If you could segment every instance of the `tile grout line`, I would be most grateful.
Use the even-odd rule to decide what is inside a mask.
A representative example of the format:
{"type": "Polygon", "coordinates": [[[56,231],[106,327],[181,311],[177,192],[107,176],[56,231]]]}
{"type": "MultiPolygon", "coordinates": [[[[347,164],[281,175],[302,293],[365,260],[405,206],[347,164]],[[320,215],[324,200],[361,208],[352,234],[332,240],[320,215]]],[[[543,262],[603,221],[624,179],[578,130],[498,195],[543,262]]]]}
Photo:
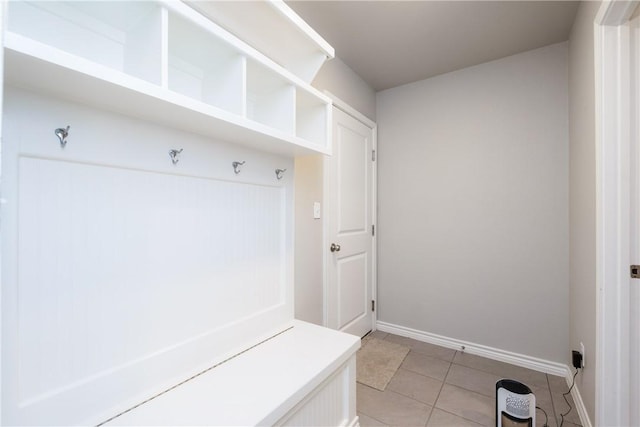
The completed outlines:
{"type": "MultiPolygon", "coordinates": [[[[499,376],[506,378],[508,378],[492,371],[481,368],[480,368],[473,366],[466,365],[461,363],[457,363],[454,361],[450,362],[452,363],[465,368],[471,369],[482,372],[488,374],[499,376]]],[[[546,376],[547,374],[543,372],[532,370],[528,368],[520,367],[516,365],[511,365],[520,368],[529,370],[533,372],[542,374],[546,376]]],[[[504,363],[508,365],[510,365],[509,363],[498,361],[493,361],[495,362],[504,363]]],[[[546,379],[547,384],[548,383],[548,379],[546,379]]],[[[483,356],[478,356],[481,357],[483,356]]],[[[492,359],[487,359],[490,360],[492,359]]]]}
{"type": "MultiPolygon", "coordinates": [[[[385,389],[384,393],[389,392],[387,393],[392,393],[411,400],[422,405],[434,407],[435,406],[430,404],[419,400],[411,396],[406,395],[397,391],[389,389],[385,389]]],[[[376,389],[374,389],[376,388],[368,387],[374,390],[381,391],[376,389]]],[[[367,386],[366,384],[362,384],[363,386],[367,386]]],[[[430,377],[426,377],[432,379],[434,379],[430,377]]]]}
{"type": "MultiPolygon", "coordinates": [[[[429,423],[436,408],[451,415],[461,418],[479,425],[483,425],[475,421],[436,407],[445,383],[455,387],[491,399],[492,397],[474,390],[470,390],[464,387],[448,383],[447,378],[454,364],[463,368],[472,370],[489,375],[502,377],[502,375],[497,373],[490,368],[471,366],[456,361],[458,353],[465,354],[459,350],[454,350],[453,357],[447,360],[443,358],[415,350],[410,343],[398,342],[388,338],[394,336],[393,334],[387,334],[383,340],[397,344],[407,346],[410,350],[404,358],[408,357],[409,353],[413,352],[417,355],[423,356],[430,359],[443,361],[448,363],[448,368],[443,380],[431,376],[400,367],[398,367],[414,375],[442,382],[433,404],[431,405],[399,392],[392,390],[389,391],[412,400],[418,403],[431,406],[431,410],[425,425],[429,423]]],[[[557,426],[557,420],[555,417],[555,405],[553,401],[553,395],[551,391],[550,382],[548,374],[541,372],[499,361],[495,361],[504,364],[521,368],[526,371],[538,372],[544,375],[544,382],[551,396],[551,411],[557,426]]],[[[535,384],[535,386],[545,388],[543,385],[535,384]]],[[[410,340],[412,338],[402,337],[410,340]]]]}
{"type": "MultiPolygon", "coordinates": [[[[418,400],[410,396],[405,395],[399,392],[389,389],[385,388],[385,390],[381,391],[375,388],[363,383],[358,383],[363,386],[381,393],[391,393],[413,401],[422,405],[431,406],[433,411],[433,409],[435,406],[418,400]]],[[[356,410],[361,413],[386,425],[386,423],[367,413],[356,410]]],[[[427,422],[430,417],[430,413],[429,415],[427,422]]]]}
{"type": "MultiPolygon", "coordinates": [[[[363,412],[360,412],[360,414],[367,416],[367,417],[372,419],[386,426],[388,425],[384,422],[371,415],[367,414],[363,412]]],[[[361,424],[360,425],[361,427],[361,424]]]]}
{"type": "Polygon", "coordinates": [[[425,424],[425,427],[429,422],[432,416],[437,403],[439,399],[447,378],[456,355],[458,351],[456,349],[454,355],[452,359],[449,363],[449,366],[445,375],[442,381],[442,383],[435,400],[428,418],[425,424]]]}
{"type": "MultiPolygon", "coordinates": [[[[451,360],[447,360],[425,354],[415,351],[415,353],[432,359],[443,361],[449,363],[448,369],[441,383],[441,386],[433,405],[428,405],[432,407],[432,408],[426,423],[425,426],[430,420],[442,390],[445,384],[449,384],[450,386],[491,398],[491,396],[487,396],[472,390],[467,389],[463,387],[452,384],[446,383],[446,380],[453,364],[469,369],[488,374],[497,375],[495,373],[460,364],[454,362],[456,355],[461,351],[455,350],[451,360]]],[[[442,409],[440,408],[436,408],[452,415],[480,425],[483,425],[474,420],[469,419],[442,409]]],[[[414,375],[418,375],[435,380],[440,381],[436,378],[406,369],[407,368],[398,368],[403,369],[414,375]]],[[[408,398],[422,404],[426,404],[414,398],[392,390],[388,391],[408,398]]],[[[407,346],[410,348],[410,352],[404,357],[406,358],[411,351],[414,351],[412,346],[407,346]]],[[[385,338],[392,334],[387,334],[385,338]]],[[[403,346],[407,344],[399,344],[403,346]]]]}
{"type": "MultiPolygon", "coordinates": [[[[422,401],[418,400],[411,396],[408,396],[404,394],[394,390],[388,389],[388,383],[383,392],[379,390],[366,384],[360,383],[361,385],[383,393],[387,392],[396,394],[403,397],[411,400],[422,405],[431,407],[429,413],[425,422],[425,427],[428,422],[435,407],[435,403],[440,392],[439,390],[438,394],[433,405],[431,405],[422,401]]],[[[395,343],[393,344],[403,345],[409,348],[409,350],[403,359],[400,365],[392,377],[389,382],[389,384],[401,369],[411,373],[413,375],[417,375],[434,380],[439,381],[438,379],[409,370],[401,367],[404,361],[413,350],[412,347],[401,344],[395,343]]],[[[371,418],[384,424],[386,423],[370,415],[363,412],[361,413],[371,418]]],[[[449,362],[449,368],[445,374],[445,378],[448,373],[451,366],[451,362],[449,362]]],[[[444,378],[441,382],[444,384],[444,378]]],[[[392,343],[394,341],[388,341],[392,343]]],[[[441,384],[440,391],[442,388],[441,384]]]]}
{"type": "MultiPolygon", "coordinates": [[[[456,350],[453,358],[450,364],[450,367],[445,377],[441,391],[445,384],[455,388],[473,393],[481,396],[495,399],[495,397],[489,396],[486,395],[477,391],[468,389],[462,386],[446,382],[449,372],[453,365],[455,364],[462,367],[484,373],[494,375],[498,375],[496,374],[467,366],[454,363],[455,357],[459,352],[463,354],[465,352],[456,350]]],[[[478,421],[461,416],[461,415],[450,412],[441,408],[437,408],[440,410],[454,416],[476,424],[482,426],[483,424],[478,422],[478,421]]],[[[438,399],[440,396],[439,392],[438,399]]],[[[435,409],[435,403],[434,406],[435,409]]]]}
{"type": "Polygon", "coordinates": [[[555,404],[553,396],[553,392],[552,392],[548,374],[546,374],[547,384],[549,390],[549,394],[551,398],[551,404],[553,413],[553,417],[555,426],[558,426],[558,419],[556,413],[555,404]]]}
{"type": "Polygon", "coordinates": [[[448,411],[441,408],[436,408],[440,411],[444,412],[453,416],[475,424],[479,426],[483,426],[484,427],[484,425],[476,421],[462,416],[448,411]]]}
{"type": "MultiPolygon", "coordinates": [[[[488,360],[492,363],[496,363],[501,364],[520,369],[534,373],[541,374],[545,376],[545,382],[549,385],[548,376],[549,374],[529,368],[513,364],[499,360],[492,359],[482,356],[469,353],[461,352],[461,354],[466,354],[488,360]]],[[[486,373],[494,375],[501,376],[501,374],[491,371],[486,368],[481,368],[474,366],[466,365],[462,363],[456,362],[454,356],[453,364],[467,368],[472,369],[486,373]]],[[[502,378],[507,378],[506,376],[502,378]]],[[[456,351],[457,354],[459,351],[456,351]]],[[[540,385],[537,386],[540,387],[540,385]]]]}
{"type": "MultiPolygon", "coordinates": [[[[476,391],[472,390],[453,384],[447,383],[446,380],[453,364],[454,364],[453,360],[459,351],[457,349],[454,354],[454,358],[451,362],[448,370],[442,383],[442,385],[435,402],[434,401],[433,410],[436,409],[436,403],[440,396],[440,394],[445,384],[449,385],[453,387],[473,393],[486,397],[490,397],[476,391]]],[[[462,416],[458,414],[453,413],[441,408],[437,408],[438,409],[454,416],[476,424],[480,426],[483,425],[475,420],[470,419],[462,416]]],[[[463,366],[470,369],[476,369],[465,366],[456,364],[459,366],[463,366]]],[[[431,414],[427,423],[427,425],[431,417],[431,414]]],[[[480,372],[485,372],[483,371],[477,370],[480,372]]],[[[433,411],[432,409],[432,415],[433,411]]]]}
{"type": "MultiPolygon", "coordinates": [[[[545,375],[545,379],[548,385],[547,373],[528,368],[522,366],[514,365],[510,363],[498,360],[496,360],[458,350],[450,349],[454,351],[454,356],[452,360],[449,360],[417,351],[414,352],[432,358],[448,362],[456,365],[490,374],[501,376],[498,374],[485,368],[480,368],[463,364],[464,363],[455,362],[455,357],[457,353],[473,355],[474,356],[491,361],[491,362],[498,363],[536,373],[545,375]]],[[[416,341],[422,342],[409,337],[387,333],[384,339],[385,340],[396,343],[392,340],[386,340],[390,336],[394,336],[416,341]]],[[[449,348],[433,344],[435,346],[447,349],[449,348]]],[[[413,346],[409,346],[413,351],[413,346]]]]}
{"type": "MultiPolygon", "coordinates": [[[[383,393],[387,391],[410,399],[422,404],[426,404],[425,403],[399,393],[392,390],[387,389],[389,384],[393,379],[400,369],[402,364],[408,355],[412,350],[410,346],[404,346],[409,348],[409,351],[405,355],[401,362],[396,371],[385,387],[385,390],[381,391],[377,389],[366,384],[356,382],[361,385],[383,393]]],[[[360,411],[364,415],[379,422],[384,425],[388,425],[386,423],[371,415],[360,411]]],[[[388,334],[380,340],[386,341],[386,337],[390,334],[388,334]]],[[[356,412],[359,412],[357,408],[356,406],[356,412]]],[[[387,342],[393,343],[393,341],[389,341],[387,342]]],[[[393,344],[398,344],[397,342],[393,344]]]]}

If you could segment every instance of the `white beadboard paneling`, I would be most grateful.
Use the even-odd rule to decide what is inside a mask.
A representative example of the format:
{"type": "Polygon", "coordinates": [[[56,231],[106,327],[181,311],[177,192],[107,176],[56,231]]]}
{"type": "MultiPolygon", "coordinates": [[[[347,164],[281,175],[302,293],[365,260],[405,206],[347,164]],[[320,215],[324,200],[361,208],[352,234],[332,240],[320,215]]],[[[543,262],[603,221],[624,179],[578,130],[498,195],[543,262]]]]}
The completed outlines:
{"type": "Polygon", "coordinates": [[[340,426],[347,425],[351,420],[352,414],[350,414],[349,399],[350,389],[354,387],[354,383],[350,381],[350,370],[355,370],[355,359],[352,359],[314,392],[303,402],[299,406],[292,411],[293,413],[277,424],[280,425],[305,427],[306,426],[340,426]]]}
{"type": "Polygon", "coordinates": [[[3,258],[3,420],[4,424],[92,425],[277,332],[293,316],[292,221],[292,178],[288,173],[280,182],[275,177],[274,168],[293,170],[293,160],[228,145],[191,134],[7,87],[4,114],[7,124],[3,130],[3,226],[16,232],[8,233],[2,249],[13,254],[3,258]],[[67,146],[62,150],[52,130],[71,124],[67,146]],[[184,148],[179,164],[172,165],[167,152],[171,148],[184,148]],[[236,160],[247,162],[240,175],[234,175],[231,163],[236,160]]]}
{"type": "Polygon", "coordinates": [[[37,399],[44,394],[147,357],[284,302],[284,273],[280,261],[284,256],[281,243],[284,237],[280,217],[284,214],[283,189],[29,158],[20,160],[19,275],[19,318],[21,402],[37,399]]]}

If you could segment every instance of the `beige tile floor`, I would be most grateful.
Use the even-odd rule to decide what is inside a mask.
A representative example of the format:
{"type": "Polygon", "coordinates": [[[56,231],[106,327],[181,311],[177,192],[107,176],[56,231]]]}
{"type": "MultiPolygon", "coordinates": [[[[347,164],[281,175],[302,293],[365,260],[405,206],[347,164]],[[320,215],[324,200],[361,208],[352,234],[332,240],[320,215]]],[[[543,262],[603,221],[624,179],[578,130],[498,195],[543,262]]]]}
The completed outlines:
{"type": "MultiPolygon", "coordinates": [[[[568,389],[564,378],[543,373],[403,337],[376,331],[363,339],[375,338],[383,339],[405,345],[411,349],[384,392],[357,383],[357,408],[361,426],[495,426],[495,382],[503,378],[515,379],[529,386],[536,396],[536,403],[547,412],[549,418],[548,427],[559,427],[560,415],[569,409],[562,396],[568,389]]],[[[567,395],[573,409],[565,418],[563,426],[571,427],[581,424],[570,395],[567,395]]],[[[544,426],[544,414],[537,410],[537,426],[544,426]]]]}

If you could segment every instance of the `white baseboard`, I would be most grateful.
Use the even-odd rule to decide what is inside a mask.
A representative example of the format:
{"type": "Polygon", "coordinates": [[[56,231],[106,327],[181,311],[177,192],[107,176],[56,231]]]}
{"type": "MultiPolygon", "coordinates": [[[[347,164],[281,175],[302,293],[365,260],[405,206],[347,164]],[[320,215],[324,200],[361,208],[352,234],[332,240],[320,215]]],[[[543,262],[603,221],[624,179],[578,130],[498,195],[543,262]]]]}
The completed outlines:
{"type": "Polygon", "coordinates": [[[566,377],[568,373],[568,367],[563,364],[521,354],[469,342],[417,330],[384,322],[378,321],[376,324],[378,330],[403,336],[457,350],[464,350],[464,352],[481,356],[546,373],[559,376],[566,377]]]}
{"type": "MultiPolygon", "coordinates": [[[[573,374],[568,365],[491,347],[439,335],[381,321],[376,321],[376,329],[380,331],[411,338],[421,341],[469,353],[527,368],[548,374],[564,377],[570,387],[573,374]]],[[[592,426],[578,388],[574,387],[571,392],[578,413],[583,427],[592,427],[592,426]]]]}
{"type": "MultiPolygon", "coordinates": [[[[581,421],[582,427],[592,427],[591,421],[589,417],[578,387],[574,386],[571,390],[571,395],[573,399],[575,405],[575,409],[577,412],[581,421]]],[[[573,375],[571,371],[567,365],[567,373],[566,378],[567,386],[571,387],[573,375]]]]}

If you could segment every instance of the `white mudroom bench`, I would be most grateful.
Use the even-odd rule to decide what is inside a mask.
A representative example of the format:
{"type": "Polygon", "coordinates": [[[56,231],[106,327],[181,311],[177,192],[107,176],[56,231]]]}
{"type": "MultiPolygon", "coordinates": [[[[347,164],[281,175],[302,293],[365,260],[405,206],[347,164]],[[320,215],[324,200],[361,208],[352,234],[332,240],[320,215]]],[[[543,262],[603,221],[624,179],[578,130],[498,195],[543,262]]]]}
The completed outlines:
{"type": "Polygon", "coordinates": [[[129,426],[134,425],[213,425],[246,426],[254,425],[337,426],[355,425],[357,421],[355,410],[355,352],[360,346],[360,340],[354,336],[337,332],[301,321],[294,321],[283,331],[210,369],[108,421],[105,425],[129,426]]]}

